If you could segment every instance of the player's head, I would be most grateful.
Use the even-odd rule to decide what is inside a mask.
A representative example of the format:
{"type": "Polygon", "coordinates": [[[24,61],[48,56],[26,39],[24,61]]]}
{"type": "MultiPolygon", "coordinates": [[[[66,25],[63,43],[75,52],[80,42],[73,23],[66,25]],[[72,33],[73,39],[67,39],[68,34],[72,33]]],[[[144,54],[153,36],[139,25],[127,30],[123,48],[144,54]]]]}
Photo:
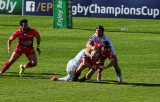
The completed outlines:
{"type": "Polygon", "coordinates": [[[110,49],[110,43],[108,41],[104,41],[102,44],[102,51],[105,52],[106,52],[109,47],[110,49]]]}
{"type": "Polygon", "coordinates": [[[21,20],[20,21],[20,26],[22,27],[22,31],[25,32],[26,32],[30,29],[28,27],[28,23],[27,19],[23,19],[21,20]]]}
{"type": "Polygon", "coordinates": [[[96,27],[96,33],[98,37],[102,37],[104,30],[103,26],[100,25],[96,27]]]}

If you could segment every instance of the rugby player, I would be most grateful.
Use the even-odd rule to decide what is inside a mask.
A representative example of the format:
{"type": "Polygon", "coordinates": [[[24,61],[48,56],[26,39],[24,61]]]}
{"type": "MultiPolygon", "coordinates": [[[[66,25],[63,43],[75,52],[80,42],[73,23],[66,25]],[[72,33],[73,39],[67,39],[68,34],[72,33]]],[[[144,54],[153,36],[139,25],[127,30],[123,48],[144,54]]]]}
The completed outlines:
{"type": "MultiPolygon", "coordinates": [[[[99,43],[103,43],[104,41],[108,41],[110,44],[110,46],[114,56],[115,63],[114,67],[118,77],[118,82],[121,83],[122,83],[122,77],[121,70],[118,64],[118,60],[113,46],[111,43],[111,42],[108,36],[104,34],[104,30],[103,26],[97,26],[96,29],[96,33],[93,35],[91,37],[87,42],[86,44],[86,48],[93,50],[94,50],[95,46],[94,48],[94,44],[99,43]]],[[[103,69],[98,69],[97,80],[98,81],[102,80],[101,79],[101,73],[103,69]]],[[[103,63],[102,65],[104,65],[103,63]]]]}
{"type": "Polygon", "coordinates": [[[90,69],[86,75],[81,79],[78,81],[82,82],[91,78],[91,77],[97,69],[104,69],[112,67],[114,64],[115,66],[115,63],[113,53],[111,50],[110,45],[109,47],[109,42],[107,41],[102,42],[104,43],[99,43],[95,44],[95,48],[97,48],[97,46],[100,46],[101,50],[102,51],[98,52],[97,51],[98,55],[97,59],[92,59],[92,56],[89,50],[88,49],[85,53],[87,57],[88,55],[89,59],[90,60],[88,60],[90,64],[94,65],[92,66],[97,66],[95,67],[90,69]],[[103,63],[104,65],[104,63],[107,58],[111,61],[110,62],[107,66],[102,66],[103,63]]]}
{"type": "MultiPolygon", "coordinates": [[[[74,57],[76,58],[71,59],[68,63],[66,69],[66,71],[68,75],[62,78],[58,78],[53,76],[54,77],[49,80],[58,81],[67,81],[72,80],[75,76],[75,72],[76,68],[81,64],[79,63],[82,63],[83,58],[84,60],[84,52],[88,49],[86,48],[84,49],[83,49],[74,57]]],[[[92,67],[89,63],[84,63],[88,66],[91,66],[92,67]]]]}
{"type": "Polygon", "coordinates": [[[33,45],[33,38],[36,37],[37,39],[37,52],[41,53],[40,46],[40,36],[38,32],[33,28],[28,27],[28,23],[27,19],[22,19],[20,22],[20,24],[21,28],[20,28],[13,33],[8,40],[8,52],[10,55],[11,45],[12,41],[16,39],[17,38],[19,39],[18,43],[15,49],[12,54],[10,60],[5,63],[0,72],[0,77],[16,60],[23,54],[25,54],[29,61],[29,63],[22,65],[20,65],[20,70],[19,74],[21,77],[23,73],[26,68],[35,67],[37,64],[37,59],[33,45]]]}

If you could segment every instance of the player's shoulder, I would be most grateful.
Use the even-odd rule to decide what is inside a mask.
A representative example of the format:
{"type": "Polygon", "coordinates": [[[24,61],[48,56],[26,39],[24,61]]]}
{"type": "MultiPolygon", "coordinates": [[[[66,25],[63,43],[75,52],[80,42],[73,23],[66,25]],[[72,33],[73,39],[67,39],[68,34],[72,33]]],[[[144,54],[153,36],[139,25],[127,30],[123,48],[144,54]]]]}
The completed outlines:
{"type": "Polygon", "coordinates": [[[92,37],[97,37],[97,34],[96,33],[91,36],[92,37]]]}
{"type": "Polygon", "coordinates": [[[14,34],[20,34],[22,30],[21,29],[20,27],[18,30],[14,31],[14,34]]]}
{"type": "Polygon", "coordinates": [[[94,34],[93,34],[89,40],[94,39],[98,36],[97,35],[96,33],[94,34]]]}
{"type": "Polygon", "coordinates": [[[105,34],[103,34],[104,39],[105,38],[110,38],[105,34]]]}
{"type": "Polygon", "coordinates": [[[39,32],[34,28],[30,28],[29,26],[30,31],[35,32],[39,32]]]}
{"type": "Polygon", "coordinates": [[[30,28],[29,26],[29,30],[34,31],[36,30],[34,28],[30,28]]]}

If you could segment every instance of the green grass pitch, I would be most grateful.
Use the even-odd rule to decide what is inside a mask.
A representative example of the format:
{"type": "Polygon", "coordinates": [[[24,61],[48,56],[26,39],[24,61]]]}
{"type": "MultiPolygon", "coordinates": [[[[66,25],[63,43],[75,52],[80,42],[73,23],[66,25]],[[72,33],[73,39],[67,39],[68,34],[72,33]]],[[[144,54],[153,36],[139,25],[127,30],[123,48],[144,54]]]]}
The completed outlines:
{"type": "MultiPolygon", "coordinates": [[[[0,68],[2,68],[3,64],[9,60],[10,56],[7,52],[7,41],[11,34],[20,27],[19,25],[19,21],[24,18],[28,19],[29,23],[29,26],[34,28],[40,33],[41,37],[41,43],[40,48],[42,52],[41,55],[37,55],[38,60],[38,64],[35,68],[26,69],[23,77],[19,77],[19,65],[28,63],[27,58],[23,54],[0,78],[0,102],[159,102],[160,100],[160,20],[134,19],[123,19],[101,18],[85,18],[73,17],[73,29],[53,29],[53,18],[50,16],[28,16],[6,15],[0,15],[0,68]],[[102,81],[98,82],[96,81],[96,77],[97,73],[94,74],[91,79],[86,82],[82,83],[78,82],[70,82],[50,81],[50,78],[54,76],[58,77],[62,77],[67,75],[66,70],[66,66],[69,60],[73,58],[80,50],[84,48],[87,41],[95,31],[96,25],[102,25],[105,29],[104,33],[110,37],[111,41],[115,48],[119,63],[123,76],[123,84],[121,85],[117,84],[117,76],[115,71],[113,67],[107,69],[102,72],[102,81]],[[121,31],[121,28],[128,28],[128,31],[121,31]]],[[[16,45],[18,40],[12,42],[11,51],[13,51],[16,45]]],[[[85,69],[80,77],[80,78],[84,76],[88,69],[85,69]]],[[[36,40],[35,38],[34,46],[36,47],[36,40]]],[[[107,59],[104,65],[107,65],[108,61],[107,59]]]]}

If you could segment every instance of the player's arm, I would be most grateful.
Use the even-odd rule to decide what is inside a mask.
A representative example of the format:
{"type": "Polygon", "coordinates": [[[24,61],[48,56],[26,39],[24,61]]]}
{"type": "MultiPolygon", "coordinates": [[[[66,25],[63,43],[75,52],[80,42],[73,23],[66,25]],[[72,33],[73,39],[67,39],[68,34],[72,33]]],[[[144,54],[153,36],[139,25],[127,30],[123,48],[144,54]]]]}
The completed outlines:
{"type": "Polygon", "coordinates": [[[92,59],[96,59],[97,58],[96,55],[96,51],[92,50],[95,52],[92,54],[91,53],[91,49],[90,51],[89,49],[85,51],[85,55],[91,58],[92,59]]]}
{"type": "Polygon", "coordinates": [[[113,60],[110,60],[110,63],[106,66],[101,66],[98,68],[106,69],[111,67],[115,65],[115,60],[111,59],[113,60]]]}
{"type": "Polygon", "coordinates": [[[83,60],[82,64],[84,64],[82,65],[90,68],[93,66],[88,62],[88,59],[86,58],[81,59],[83,60]]]}
{"type": "Polygon", "coordinates": [[[11,35],[10,38],[8,40],[8,52],[10,55],[11,45],[11,44],[14,39],[11,35]]]}
{"type": "Polygon", "coordinates": [[[103,59],[98,60],[96,63],[100,65],[104,65],[104,63],[106,59],[107,58],[103,58],[103,59]]]}
{"type": "Polygon", "coordinates": [[[86,49],[87,48],[91,50],[94,50],[95,48],[93,45],[93,41],[87,41],[86,45],[86,49]]]}
{"type": "Polygon", "coordinates": [[[37,40],[37,53],[38,51],[40,55],[41,52],[40,47],[40,42],[41,38],[39,34],[36,36],[37,40]]]}
{"type": "Polygon", "coordinates": [[[91,50],[90,51],[89,49],[85,51],[85,55],[86,55],[91,58],[92,58],[92,56],[90,52],[91,50]]]}

